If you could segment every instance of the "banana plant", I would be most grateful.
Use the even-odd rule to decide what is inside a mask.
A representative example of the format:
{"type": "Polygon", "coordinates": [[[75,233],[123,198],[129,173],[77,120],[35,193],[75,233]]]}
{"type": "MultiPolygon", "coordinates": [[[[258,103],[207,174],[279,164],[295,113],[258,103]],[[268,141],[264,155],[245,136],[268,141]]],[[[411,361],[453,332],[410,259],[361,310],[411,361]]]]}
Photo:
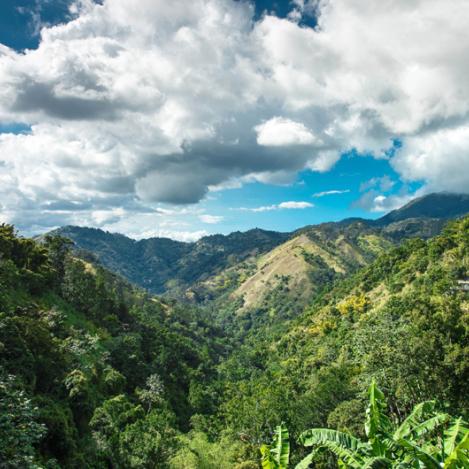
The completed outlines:
{"type": "Polygon", "coordinates": [[[261,464],[262,462],[262,469],[287,469],[289,464],[290,449],[289,436],[288,430],[283,423],[276,427],[272,444],[270,445],[263,445],[260,450],[262,455],[261,464]]]}
{"type": "Polygon", "coordinates": [[[387,405],[385,397],[373,380],[368,391],[369,401],[366,413],[365,427],[366,441],[362,441],[346,433],[329,429],[318,428],[305,431],[300,435],[300,442],[307,447],[312,447],[313,451],[297,465],[295,469],[307,469],[321,450],[327,450],[337,456],[339,468],[363,469],[384,468],[405,468],[450,469],[469,468],[469,432],[462,419],[453,420],[448,414],[435,412],[435,402],[427,401],[417,405],[411,413],[396,429],[386,413],[387,405]],[[439,439],[434,437],[436,430],[446,428],[439,439]]]}

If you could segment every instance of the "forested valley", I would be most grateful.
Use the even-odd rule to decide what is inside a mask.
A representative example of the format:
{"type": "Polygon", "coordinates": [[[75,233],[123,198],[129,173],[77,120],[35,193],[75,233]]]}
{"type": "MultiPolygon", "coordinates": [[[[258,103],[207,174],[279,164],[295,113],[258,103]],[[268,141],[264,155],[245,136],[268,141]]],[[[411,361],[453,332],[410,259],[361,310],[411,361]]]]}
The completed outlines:
{"type": "Polygon", "coordinates": [[[71,240],[54,233],[37,240],[20,237],[10,225],[0,225],[0,468],[133,468],[214,469],[374,467],[420,468],[425,467],[469,468],[468,410],[469,354],[469,294],[466,288],[469,275],[469,216],[448,222],[440,234],[424,239],[420,236],[383,236],[358,224],[334,234],[335,244],[320,239],[320,234],[300,233],[301,246],[283,238],[268,241],[264,252],[275,252],[257,271],[252,307],[243,306],[237,289],[255,267],[242,257],[188,291],[204,298],[199,303],[150,294],[102,266],[94,257],[73,249],[71,240]],[[270,277],[269,290],[264,289],[269,267],[294,257],[292,248],[300,252],[290,273],[270,277]],[[303,264],[309,268],[300,278],[293,275],[303,264]]]}

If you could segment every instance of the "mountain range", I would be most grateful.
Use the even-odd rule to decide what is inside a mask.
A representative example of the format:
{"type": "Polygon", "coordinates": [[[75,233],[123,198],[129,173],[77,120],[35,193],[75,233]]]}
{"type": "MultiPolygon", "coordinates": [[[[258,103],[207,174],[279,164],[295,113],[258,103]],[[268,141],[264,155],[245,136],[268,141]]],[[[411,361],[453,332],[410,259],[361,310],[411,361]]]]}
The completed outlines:
{"type": "MultiPolygon", "coordinates": [[[[304,429],[315,428],[361,435],[368,383],[377,381],[386,394],[391,420],[398,422],[410,414],[417,426],[436,403],[458,417],[459,439],[467,442],[468,434],[460,419],[469,416],[466,387],[469,378],[468,297],[465,287],[469,273],[469,223],[467,197],[438,193],[417,200],[377,220],[354,219],[305,227],[290,234],[259,230],[206,237],[196,243],[181,243],[166,239],[136,240],[98,230],[68,227],[57,232],[78,237],[73,252],[64,237],[44,236],[36,240],[19,237],[12,225],[0,224],[0,464],[9,460],[11,467],[51,467],[108,467],[192,469],[225,467],[229,469],[259,469],[259,446],[270,439],[275,428],[282,421],[290,432],[292,447],[291,468],[310,452],[297,443],[304,429]],[[111,261],[133,273],[158,282],[165,295],[154,296],[98,264],[111,261]],[[165,296],[179,296],[184,302],[165,296]]],[[[338,467],[333,456],[320,453],[317,469],[338,467]]],[[[469,460],[467,447],[459,459],[469,460]]]]}
{"type": "Polygon", "coordinates": [[[469,196],[464,194],[434,193],[416,199],[376,220],[355,218],[309,226],[287,233],[256,229],[224,235],[218,234],[204,237],[196,242],[188,243],[165,238],[154,238],[135,240],[120,234],[107,232],[99,229],[73,226],[62,227],[52,232],[72,240],[83,257],[88,256],[137,285],[157,294],[167,294],[183,300],[198,303],[221,298],[236,303],[236,309],[244,311],[253,307],[268,306],[265,299],[279,288],[285,290],[281,296],[283,300],[295,297],[298,304],[302,305],[301,298],[307,298],[335,278],[344,276],[366,265],[382,252],[403,239],[413,237],[429,238],[439,232],[447,219],[461,216],[469,212],[469,196]]]}

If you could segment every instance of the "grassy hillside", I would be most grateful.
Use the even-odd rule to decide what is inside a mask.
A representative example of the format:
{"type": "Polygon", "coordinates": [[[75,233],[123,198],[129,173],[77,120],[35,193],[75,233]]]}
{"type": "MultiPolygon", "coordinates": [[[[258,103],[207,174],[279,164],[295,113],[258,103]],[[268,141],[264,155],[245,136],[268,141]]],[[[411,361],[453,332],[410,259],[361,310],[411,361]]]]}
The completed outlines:
{"type": "Polygon", "coordinates": [[[360,267],[367,265],[375,256],[391,245],[390,241],[362,225],[358,227],[351,225],[342,230],[329,230],[324,225],[306,230],[259,258],[255,273],[248,278],[234,291],[233,297],[243,297],[243,310],[261,305],[269,292],[282,284],[286,287],[287,292],[299,291],[302,298],[307,298],[337,277],[344,276],[360,267]]]}
{"type": "Polygon", "coordinates": [[[56,232],[73,240],[77,249],[90,252],[105,266],[122,275],[135,284],[157,293],[163,293],[189,303],[202,304],[212,303],[211,307],[228,312],[253,316],[278,315],[292,317],[302,309],[311,295],[316,294],[335,279],[345,276],[366,265],[390,245],[412,237],[428,238],[439,233],[447,218],[461,215],[469,210],[468,196],[442,193],[421,197],[377,220],[354,219],[305,227],[295,232],[287,234],[256,229],[241,233],[207,236],[195,243],[185,243],[163,238],[154,238],[136,241],[121,235],[88,228],[70,227],[62,228],[56,232]]]}
{"type": "MultiPolygon", "coordinates": [[[[219,264],[208,278],[197,277],[192,292],[205,302],[204,308],[150,296],[71,248],[63,237],[44,237],[40,243],[16,236],[11,226],[0,225],[0,467],[88,468],[124,468],[219,469],[221,460],[227,469],[258,469],[260,444],[271,441],[272,432],[282,421],[290,428],[293,465],[307,453],[296,441],[301,432],[312,427],[329,427],[363,436],[362,422],[369,384],[374,378],[388,398],[390,419],[395,423],[402,421],[417,403],[432,398],[440,410],[468,418],[469,404],[466,388],[469,380],[469,294],[462,285],[469,277],[469,217],[448,223],[441,234],[429,239],[402,239],[421,228],[427,233],[436,226],[430,218],[417,227],[414,219],[399,220],[383,227],[357,220],[303,228],[282,243],[273,235],[257,232],[253,243],[245,245],[241,233],[230,238],[230,249],[241,257],[229,258],[226,236],[204,240],[192,253],[220,250],[219,264]],[[260,242],[267,249],[262,254],[257,251],[260,242]],[[267,250],[274,237],[276,246],[267,250]]],[[[327,453],[320,453],[315,468],[336,468],[338,462],[327,453]]]]}

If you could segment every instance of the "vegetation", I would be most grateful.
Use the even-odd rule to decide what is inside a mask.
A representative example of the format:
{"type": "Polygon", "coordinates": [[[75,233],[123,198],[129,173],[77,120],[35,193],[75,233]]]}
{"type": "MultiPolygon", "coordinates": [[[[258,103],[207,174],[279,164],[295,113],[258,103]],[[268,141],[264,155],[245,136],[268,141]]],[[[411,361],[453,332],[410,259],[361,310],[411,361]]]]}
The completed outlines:
{"type": "Polygon", "coordinates": [[[109,233],[97,229],[68,226],[60,229],[53,233],[73,240],[78,250],[93,254],[103,265],[134,283],[154,293],[171,292],[175,295],[183,296],[186,289],[195,285],[252,256],[269,251],[287,239],[290,235],[257,229],[250,230],[245,233],[236,232],[226,236],[220,235],[207,236],[194,243],[186,243],[164,238],[153,238],[136,241],[119,234],[109,233]]]}
{"type": "MultiPolygon", "coordinates": [[[[469,467],[469,430],[461,418],[455,419],[443,412],[435,412],[435,401],[428,401],[418,404],[404,420],[397,427],[387,415],[387,403],[384,395],[373,380],[369,389],[369,401],[366,413],[365,429],[366,441],[362,441],[348,433],[325,428],[316,428],[303,432],[299,439],[304,446],[313,447],[313,451],[295,466],[296,469],[307,469],[317,460],[321,460],[321,450],[331,452],[337,459],[338,467],[359,469],[366,468],[446,468],[469,467]]],[[[282,425],[276,428],[272,445],[263,445],[261,449],[263,469],[288,469],[290,452],[289,435],[287,428],[282,425]]]]}
{"type": "MultiPolygon", "coordinates": [[[[467,419],[468,407],[466,388],[469,377],[468,358],[469,354],[468,325],[469,300],[466,292],[458,289],[458,280],[469,276],[469,218],[449,224],[441,235],[425,242],[417,239],[409,240],[381,255],[370,265],[318,295],[301,315],[282,322],[261,321],[245,334],[242,345],[219,366],[223,392],[219,413],[234,438],[241,434],[254,455],[261,443],[267,441],[279,422],[284,421],[292,437],[292,463],[296,465],[306,454],[305,448],[296,447],[296,441],[306,427],[332,428],[365,437],[360,421],[366,405],[366,388],[374,377],[388,397],[391,421],[402,421],[419,402],[436,399],[447,412],[467,419]]],[[[330,456],[321,454],[322,461],[316,461],[316,467],[336,467],[330,456]]]]}
{"type": "Polygon", "coordinates": [[[311,429],[301,434],[300,441],[304,445],[314,449],[296,468],[308,467],[323,449],[330,451],[337,457],[339,467],[362,468],[392,468],[397,467],[406,468],[446,468],[469,467],[469,431],[461,418],[455,419],[443,412],[435,412],[435,401],[427,401],[416,405],[404,421],[395,427],[387,414],[387,403],[383,394],[373,381],[369,389],[369,402],[366,414],[365,429],[366,441],[362,441],[347,433],[328,429],[311,429]]]}
{"type": "Polygon", "coordinates": [[[193,243],[180,242],[165,238],[153,238],[136,241],[120,234],[110,233],[97,229],[69,226],[58,229],[53,233],[73,240],[81,256],[87,255],[112,271],[123,276],[136,285],[158,294],[166,293],[183,300],[199,303],[230,293],[247,282],[249,288],[239,291],[247,296],[257,297],[258,288],[252,291],[251,284],[265,283],[265,292],[278,284],[272,275],[290,275],[295,288],[305,293],[300,300],[303,308],[305,297],[315,293],[337,273],[347,274],[367,264],[391,244],[410,237],[428,238],[437,234],[449,217],[456,217],[469,213],[469,198],[466,194],[431,194],[415,200],[377,220],[353,219],[306,227],[291,233],[282,233],[257,229],[223,235],[206,236],[193,243]],[[280,252],[274,250],[278,245],[280,252]]]}
{"type": "Polygon", "coordinates": [[[161,468],[184,469],[215,468],[239,469],[300,467],[330,468],[339,467],[467,467],[467,435],[469,364],[469,296],[457,282],[469,278],[469,217],[450,222],[440,235],[427,240],[413,238],[397,243],[358,223],[309,228],[299,234],[321,249],[321,254],[298,250],[299,259],[319,273],[309,294],[297,295],[288,273],[280,275],[260,303],[246,309],[232,293],[255,272],[252,261],[221,257],[217,279],[231,279],[232,285],[202,307],[152,296],[99,265],[93,257],[73,249],[67,239],[49,235],[38,241],[19,237],[10,225],[0,225],[0,467],[83,468],[161,468]],[[343,267],[345,272],[331,275],[332,259],[343,267]],[[363,429],[362,417],[368,407],[367,423],[363,429]],[[357,248],[341,250],[345,242],[357,248]],[[359,252],[364,262],[353,264],[359,252]]]}
{"type": "Polygon", "coordinates": [[[108,271],[74,257],[68,250],[68,240],[50,236],[40,245],[31,240],[17,237],[10,225],[0,225],[0,466],[14,468],[38,465],[48,467],[166,467],[180,445],[179,434],[189,429],[191,415],[208,411],[211,405],[205,402],[199,384],[212,376],[216,362],[224,355],[225,346],[220,333],[198,312],[160,301],[132,287],[108,271]]]}

